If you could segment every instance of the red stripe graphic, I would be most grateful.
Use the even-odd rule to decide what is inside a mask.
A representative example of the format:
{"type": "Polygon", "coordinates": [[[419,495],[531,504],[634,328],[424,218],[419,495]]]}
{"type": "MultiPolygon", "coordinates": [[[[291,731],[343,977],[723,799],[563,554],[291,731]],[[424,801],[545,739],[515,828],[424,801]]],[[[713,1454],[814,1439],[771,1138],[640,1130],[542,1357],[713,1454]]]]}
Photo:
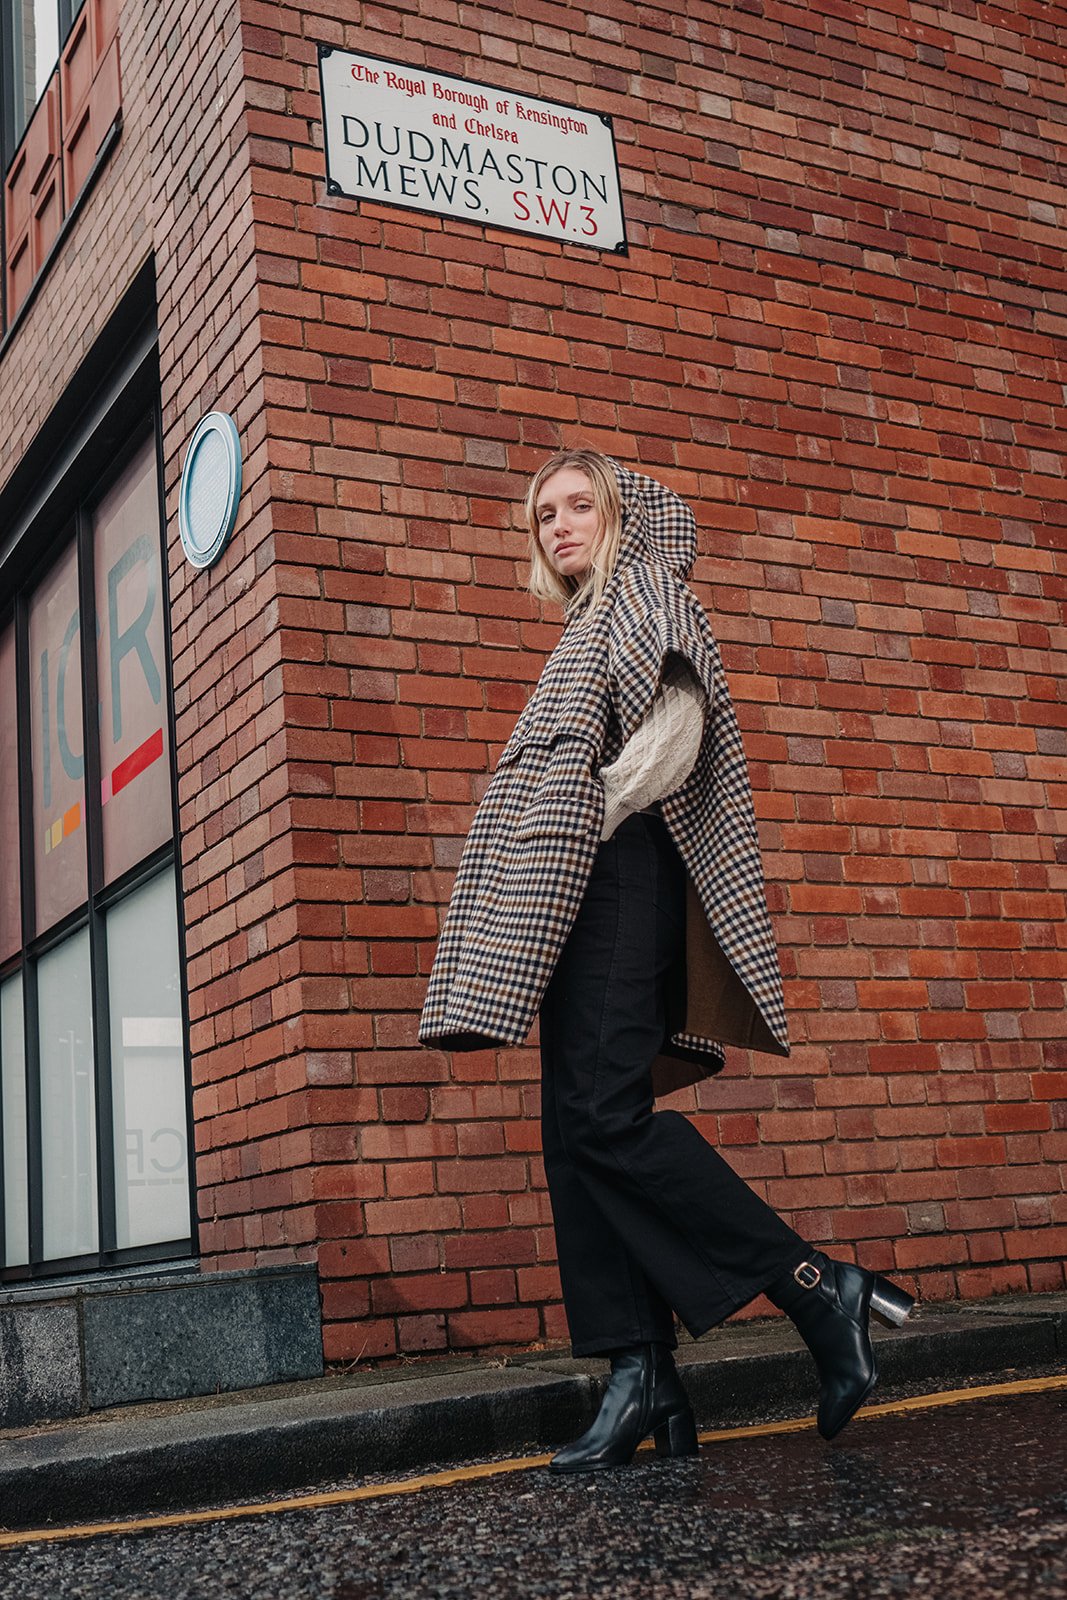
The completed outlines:
{"type": "Polygon", "coordinates": [[[113,769],[111,776],[111,794],[115,795],[163,754],[163,731],[160,727],[113,769]]]}

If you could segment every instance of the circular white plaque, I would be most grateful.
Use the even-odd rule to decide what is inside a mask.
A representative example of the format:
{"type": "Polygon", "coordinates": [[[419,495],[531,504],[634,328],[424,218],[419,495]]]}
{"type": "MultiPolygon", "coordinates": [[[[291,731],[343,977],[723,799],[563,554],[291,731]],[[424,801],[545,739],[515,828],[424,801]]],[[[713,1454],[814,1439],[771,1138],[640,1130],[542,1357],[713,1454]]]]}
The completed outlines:
{"type": "Polygon", "coordinates": [[[191,438],[183,466],[179,495],[179,529],[182,544],[190,564],[205,569],[218,560],[233,530],[241,491],[242,468],[239,438],[232,418],[227,413],[211,412],[200,421],[191,438]]]}

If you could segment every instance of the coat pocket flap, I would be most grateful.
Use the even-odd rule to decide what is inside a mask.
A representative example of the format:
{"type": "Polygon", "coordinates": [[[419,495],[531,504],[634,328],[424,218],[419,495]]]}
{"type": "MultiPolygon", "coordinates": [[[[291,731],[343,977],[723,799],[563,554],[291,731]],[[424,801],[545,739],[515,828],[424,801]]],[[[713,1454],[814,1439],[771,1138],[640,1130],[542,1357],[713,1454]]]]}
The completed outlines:
{"type": "Polygon", "coordinates": [[[515,829],[516,838],[527,838],[542,834],[555,834],[581,838],[592,833],[599,834],[603,822],[604,800],[602,786],[592,781],[588,781],[579,788],[545,790],[542,785],[518,818],[515,829]]]}

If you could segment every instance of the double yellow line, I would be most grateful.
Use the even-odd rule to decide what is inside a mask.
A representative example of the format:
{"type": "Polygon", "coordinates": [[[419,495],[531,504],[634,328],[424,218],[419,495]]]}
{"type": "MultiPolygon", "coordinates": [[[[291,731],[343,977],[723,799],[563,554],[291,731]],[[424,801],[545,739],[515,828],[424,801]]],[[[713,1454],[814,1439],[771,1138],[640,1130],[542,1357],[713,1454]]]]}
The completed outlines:
{"type": "MultiPolygon", "coordinates": [[[[0,1548],[126,1534],[351,1504],[485,1480],[510,1473],[529,1471],[547,1465],[550,1455],[542,1454],[455,1468],[383,1483],[255,1503],[115,1521],[0,1533],[0,1548]]],[[[856,1418],[860,1420],[917,1412],[978,1400],[1002,1398],[1067,1389],[1067,1374],[939,1392],[865,1407],[856,1418]]],[[[815,1426],[815,1418],[809,1417],[703,1432],[698,1437],[703,1445],[809,1431],[815,1426]]],[[[651,1448],[650,1440],[642,1448],[651,1448]]]]}

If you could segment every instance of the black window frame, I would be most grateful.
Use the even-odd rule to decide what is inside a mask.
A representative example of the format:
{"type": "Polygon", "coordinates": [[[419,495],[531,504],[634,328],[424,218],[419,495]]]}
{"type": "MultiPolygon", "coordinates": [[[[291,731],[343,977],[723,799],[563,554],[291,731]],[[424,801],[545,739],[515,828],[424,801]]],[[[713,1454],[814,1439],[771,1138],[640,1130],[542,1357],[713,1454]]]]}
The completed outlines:
{"type": "Polygon", "coordinates": [[[0,1103],[0,1284],[7,1285],[192,1257],[197,1254],[197,1218],[184,923],[181,888],[172,653],[169,627],[164,626],[164,723],[170,750],[170,840],[109,884],[104,883],[102,809],[88,798],[100,792],[100,759],[97,697],[96,619],[92,509],[150,437],[154,440],[160,536],[161,604],[169,617],[163,482],[162,423],[157,382],[148,419],[130,429],[99,472],[79,488],[74,506],[59,522],[46,550],[18,573],[14,596],[0,606],[0,630],[15,623],[22,946],[17,954],[0,965],[0,983],[21,972],[26,1094],[29,1263],[7,1265],[2,1099],[0,1103]],[[120,1249],[117,1245],[116,1189],[109,992],[105,924],[106,912],[169,867],[174,871],[176,888],[190,1232],[182,1239],[120,1249]],[[81,659],[87,873],[86,900],[43,934],[36,934],[30,713],[29,608],[36,587],[73,544],[77,551],[81,659]],[[43,1259],[43,1179],[37,969],[40,958],[81,929],[88,927],[93,1038],[98,1250],[84,1255],[43,1259]]]}

